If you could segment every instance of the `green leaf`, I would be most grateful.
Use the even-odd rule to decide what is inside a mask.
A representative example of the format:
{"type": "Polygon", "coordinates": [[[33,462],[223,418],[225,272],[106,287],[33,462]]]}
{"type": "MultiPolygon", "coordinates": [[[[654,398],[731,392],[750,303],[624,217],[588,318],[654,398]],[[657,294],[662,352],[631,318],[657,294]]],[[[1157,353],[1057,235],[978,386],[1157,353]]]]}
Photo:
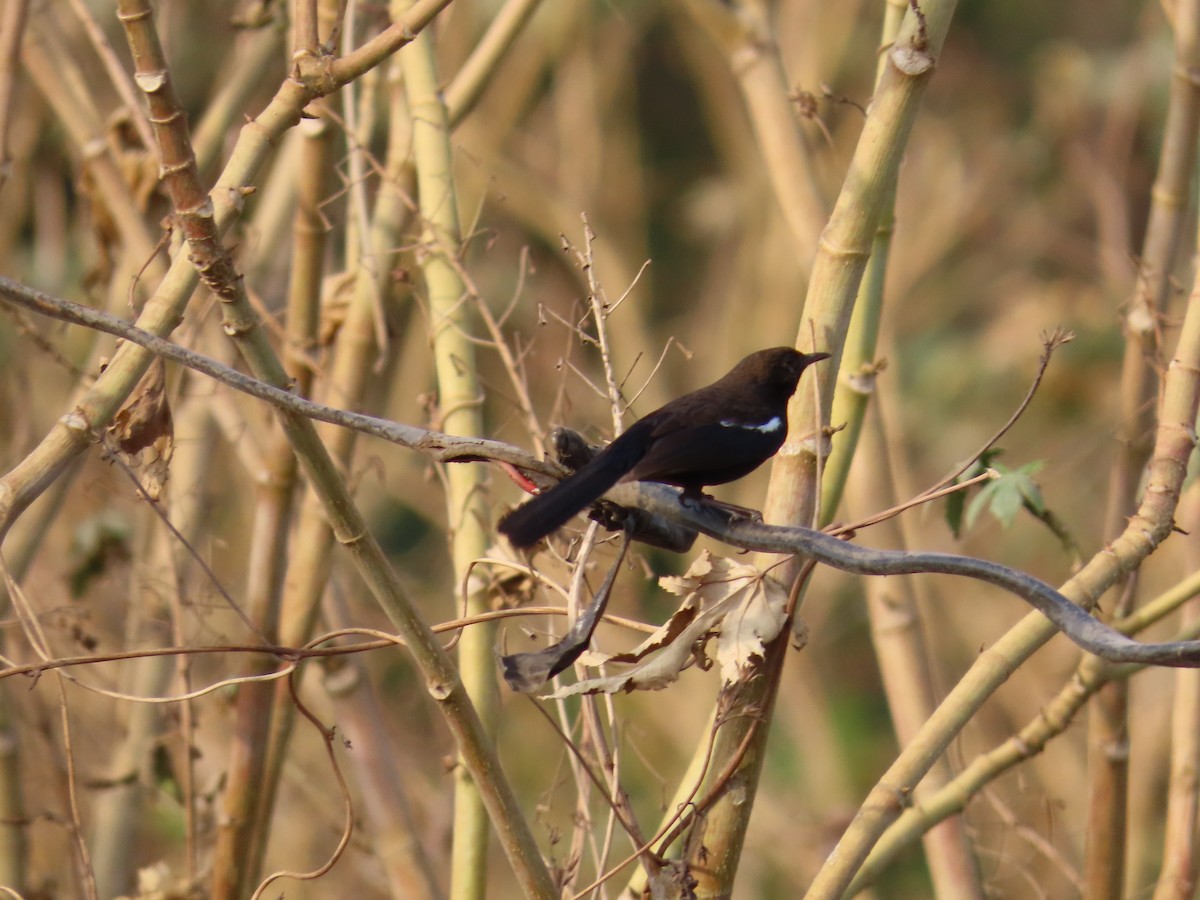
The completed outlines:
{"type": "Polygon", "coordinates": [[[966,491],[961,490],[947,495],[944,511],[945,520],[956,540],[961,537],[962,521],[966,498],[966,491]]]}
{"type": "Polygon", "coordinates": [[[991,490],[991,498],[988,508],[991,514],[1006,528],[1011,527],[1016,515],[1024,505],[1024,499],[1022,486],[1018,480],[1007,474],[994,481],[988,486],[991,490]]]}
{"type": "MultiPolygon", "coordinates": [[[[947,495],[944,514],[948,526],[956,539],[962,538],[964,509],[968,491],[963,490],[947,495]]],[[[1001,448],[990,448],[982,453],[955,481],[960,484],[982,474],[994,466],[994,461],[1005,451],[1001,448]]],[[[969,530],[978,512],[975,505],[978,500],[978,495],[972,505],[973,512],[968,514],[966,526],[969,530]]]]}
{"type": "Polygon", "coordinates": [[[1041,461],[1032,461],[1013,471],[995,462],[991,468],[1000,475],[982,487],[966,511],[966,528],[971,529],[985,508],[1005,528],[1011,527],[1018,512],[1024,507],[1041,519],[1046,513],[1045,501],[1033,477],[1045,464],[1041,461]]]}
{"type": "Polygon", "coordinates": [[[1043,461],[1034,461],[1019,468],[1013,475],[1017,479],[1025,505],[1037,516],[1044,517],[1047,512],[1047,507],[1042,494],[1040,488],[1032,478],[1044,465],[1043,461]]]}
{"type": "Polygon", "coordinates": [[[980,513],[987,507],[990,500],[990,495],[984,487],[972,500],[966,511],[965,522],[965,526],[968,531],[973,528],[980,513]]]}

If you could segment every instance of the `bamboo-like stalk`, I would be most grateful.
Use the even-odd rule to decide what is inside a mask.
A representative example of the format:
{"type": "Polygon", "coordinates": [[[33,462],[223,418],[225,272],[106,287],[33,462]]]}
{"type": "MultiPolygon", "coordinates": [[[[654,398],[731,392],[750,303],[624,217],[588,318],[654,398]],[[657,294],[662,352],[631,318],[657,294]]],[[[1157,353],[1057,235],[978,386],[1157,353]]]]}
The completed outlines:
{"type": "MultiPolygon", "coordinates": [[[[1200,127],[1200,91],[1190,74],[1200,62],[1200,2],[1185,0],[1174,7],[1174,64],[1162,148],[1138,270],[1134,295],[1124,315],[1125,347],[1116,414],[1118,450],[1110,472],[1105,528],[1106,539],[1118,535],[1136,505],[1140,477],[1149,452],[1154,420],[1153,398],[1158,378],[1151,361],[1157,358],[1159,322],[1171,290],[1171,281],[1185,232],[1189,193],[1197,152],[1197,134],[1200,127]]],[[[1130,746],[1128,730],[1128,683],[1123,680],[1106,685],[1097,695],[1088,724],[1088,799],[1084,876],[1087,897],[1114,900],[1124,895],[1130,746]]],[[[1132,576],[1121,585],[1121,599],[1109,613],[1121,617],[1136,603],[1136,578],[1132,576]]]]}
{"type": "Polygon", "coordinates": [[[25,68],[69,135],[119,235],[127,256],[145,268],[144,277],[149,280],[162,279],[164,255],[156,249],[157,237],[147,225],[106,139],[102,118],[84,87],[85,79],[71,53],[64,45],[54,23],[44,21],[48,10],[30,20],[22,50],[22,58],[25,68]]]}
{"type": "MultiPolygon", "coordinates": [[[[883,287],[893,228],[893,204],[888,204],[876,236],[868,265],[851,318],[830,419],[832,426],[844,426],[833,443],[827,465],[823,470],[819,525],[828,525],[836,516],[858,446],[871,400],[875,395],[875,385],[879,372],[876,350],[882,307],[883,287]]],[[[882,502],[879,508],[887,508],[882,502]]]]}
{"type": "MultiPolygon", "coordinates": [[[[373,261],[369,267],[360,261],[364,250],[356,242],[347,247],[347,259],[360,262],[345,321],[336,335],[326,381],[320,388],[332,401],[355,409],[363,404],[377,350],[377,314],[390,300],[387,256],[398,242],[403,207],[393,184],[403,166],[395,161],[406,153],[406,141],[397,139],[394,126],[388,142],[388,160],[365,251],[373,261]]],[[[310,638],[332,570],[333,538],[318,497],[308,491],[300,507],[294,547],[283,597],[281,631],[286,640],[302,644],[310,638]]],[[[285,684],[276,684],[269,732],[267,765],[263,777],[262,794],[248,851],[258,869],[271,832],[270,821],[296,718],[285,684]]],[[[301,196],[296,222],[297,253],[312,252],[317,247],[308,245],[318,230],[324,231],[326,211],[321,210],[328,193],[329,184],[319,192],[301,196]]],[[[349,472],[356,437],[338,429],[325,429],[322,436],[339,468],[349,472]]],[[[325,115],[317,119],[306,143],[323,144],[322,156],[331,152],[334,133],[328,118],[332,110],[324,110],[325,115]]],[[[337,18],[336,4],[322,2],[316,11],[322,34],[329,34],[337,18]]],[[[320,255],[324,254],[325,242],[322,235],[320,255]]]]}
{"type": "MultiPolygon", "coordinates": [[[[393,85],[387,156],[381,186],[372,216],[368,247],[375,264],[358,268],[345,319],[335,338],[325,383],[320,386],[327,401],[350,409],[363,405],[378,352],[376,324],[376,304],[395,305],[395,292],[390,274],[392,259],[409,215],[407,196],[413,193],[410,159],[409,121],[402,90],[393,85]]],[[[319,497],[310,490],[301,504],[291,565],[283,599],[282,640],[289,645],[301,645],[311,637],[332,566],[333,537],[319,497]]],[[[295,716],[294,706],[288,701],[286,684],[277,686],[277,701],[271,727],[270,762],[265,779],[263,814],[272,808],[295,716]]],[[[349,470],[358,436],[346,429],[322,427],[322,437],[340,468],[349,470]]],[[[264,821],[256,827],[254,847],[259,853],[268,828],[264,821]]]]}
{"type": "MultiPolygon", "coordinates": [[[[300,184],[293,226],[292,272],[289,284],[286,355],[299,392],[309,394],[314,375],[309,362],[316,349],[328,225],[323,207],[333,188],[335,134],[325,100],[310,106],[311,119],[304,125],[300,184]]],[[[248,808],[244,828],[235,834],[223,859],[228,865],[241,867],[241,877],[228,882],[236,888],[229,896],[242,896],[249,892],[248,878],[254,878],[267,848],[272,810],[288,744],[294,709],[281,685],[255,685],[262,695],[242,720],[254,733],[254,766],[246,768],[241,788],[255,800],[248,808]]],[[[288,579],[289,591],[301,590],[311,600],[302,618],[309,628],[328,577],[327,563],[332,541],[319,506],[303,508],[318,524],[316,528],[301,528],[299,534],[319,541],[319,548],[303,540],[295,547],[288,579]],[[306,559],[313,550],[319,559],[312,580],[298,586],[295,571],[298,559],[306,559]],[[316,578],[315,572],[323,569],[325,574],[316,578]]],[[[308,7],[306,23],[296,29],[297,53],[316,52],[316,35],[312,33],[322,18],[329,25],[333,20],[329,3],[308,7]]],[[[369,356],[358,360],[359,384],[355,406],[361,399],[362,373],[369,370],[369,356]]],[[[338,445],[345,449],[335,457],[342,466],[348,464],[350,445],[338,445]]],[[[377,306],[374,294],[364,304],[371,310],[377,306]]],[[[308,640],[308,632],[291,636],[299,641],[308,640]]],[[[295,610],[294,596],[290,605],[289,613],[295,610]]]]}
{"type": "MultiPolygon", "coordinates": [[[[413,123],[413,155],[416,169],[420,212],[424,227],[422,237],[422,271],[428,298],[439,407],[443,430],[451,434],[482,435],[481,392],[476,370],[474,346],[469,337],[472,321],[470,305],[464,302],[468,292],[455,263],[461,240],[446,109],[440,94],[431,39],[421,35],[400,59],[413,123]]],[[[486,896],[488,827],[480,786],[460,762],[456,771],[450,896],[462,900],[486,896]]],[[[489,542],[486,473],[480,467],[456,466],[446,470],[448,522],[456,584],[464,582],[473,561],[485,554],[489,542]]],[[[493,650],[494,628],[478,627],[465,631],[458,645],[459,670],[485,730],[494,730],[498,706],[493,650]]],[[[471,578],[466,583],[465,609],[469,616],[485,610],[487,599],[480,583],[471,578]]]]}
{"type": "MultiPolygon", "coordinates": [[[[1200,875],[1197,824],[1200,819],[1200,671],[1182,671],[1175,673],[1175,694],[1172,712],[1170,765],[1161,870],[1152,900],[1188,900],[1194,896],[1200,875]]],[[[1179,518],[1183,527],[1194,526],[1200,516],[1200,494],[1193,487],[1181,502],[1179,518]]],[[[1200,601],[1193,600],[1184,607],[1180,622],[1183,629],[1200,627],[1200,601]]],[[[1190,543],[1185,558],[1188,571],[1197,572],[1197,553],[1190,543]]]]}
{"type": "MultiPolygon", "coordinates": [[[[210,891],[213,897],[244,897],[253,872],[247,871],[246,834],[253,823],[265,761],[272,694],[271,685],[244,685],[238,696],[235,733],[229,765],[230,776],[222,800],[222,814],[215,847],[210,891]]],[[[138,83],[147,94],[167,188],[179,210],[192,210],[201,192],[193,150],[173,90],[149,6],[138,0],[122,0],[117,7],[134,59],[138,83]]],[[[273,641],[277,630],[279,592],[285,566],[288,531],[297,472],[296,458],[286,437],[277,433],[267,454],[264,471],[254,474],[259,487],[250,542],[249,582],[247,590],[248,613],[263,637],[273,641]]],[[[319,293],[311,278],[302,278],[302,287],[293,293],[290,312],[298,323],[296,342],[303,347],[314,329],[319,293]]],[[[187,229],[191,241],[213,242],[211,224],[204,224],[202,218],[187,229]]],[[[271,659],[246,659],[247,671],[260,671],[271,659]]],[[[305,384],[307,369],[303,367],[290,374],[305,384]]],[[[300,265],[320,265],[321,255],[314,260],[304,259],[300,265]]]]}
{"type": "Polygon", "coordinates": [[[391,752],[385,703],[371,684],[367,671],[358,661],[351,659],[344,663],[353,671],[339,670],[334,678],[325,678],[326,688],[338,703],[340,727],[348,734],[354,735],[355,752],[351,760],[359,776],[366,816],[371,824],[369,839],[374,851],[386,873],[392,900],[414,900],[419,897],[438,900],[444,897],[436,873],[423,845],[415,816],[404,788],[412,773],[406,771],[405,760],[391,752]],[[334,679],[345,687],[332,687],[334,679]]]}
{"type": "MultiPolygon", "coordinates": [[[[173,611],[172,636],[176,646],[186,646],[187,631],[183,610],[191,598],[192,573],[198,568],[192,554],[211,525],[206,495],[208,479],[214,468],[214,456],[210,449],[218,431],[207,398],[192,395],[177,405],[174,413],[176,445],[169,485],[170,506],[176,527],[189,543],[187,547],[176,545],[173,569],[176,605],[173,611]]],[[[178,773],[182,795],[182,816],[184,824],[184,876],[189,884],[197,882],[198,862],[194,750],[196,735],[194,710],[191,702],[183,702],[179,708],[179,740],[174,755],[174,769],[178,773]]],[[[191,658],[185,654],[176,659],[177,689],[186,695],[192,689],[191,658]]]]}
{"type": "MultiPolygon", "coordinates": [[[[317,53],[319,44],[321,39],[319,29],[317,10],[319,0],[300,0],[291,4],[292,45],[296,51],[304,53],[317,53]]],[[[328,37],[329,31],[323,32],[328,37]]]]}
{"type": "MultiPolygon", "coordinates": [[[[867,265],[852,312],[829,423],[842,428],[823,469],[819,524],[828,525],[836,516],[871,406],[878,374],[877,345],[884,298],[884,288],[894,228],[896,183],[889,186],[867,265]]],[[[874,646],[899,743],[902,747],[919,728],[937,703],[912,580],[902,579],[868,579],[865,583],[874,646]]],[[[961,816],[938,825],[922,836],[931,875],[938,896],[981,897],[980,875],[961,816]]],[[[891,467],[890,445],[883,433],[883,421],[876,402],[864,455],[869,464],[861,466],[856,495],[858,509],[890,507],[898,501],[893,478],[884,472],[891,467]]],[[[903,0],[891,0],[885,6],[880,47],[887,48],[894,42],[907,7],[903,0]]],[[[921,797],[948,781],[951,775],[948,763],[940,760],[922,785],[921,797]]],[[[905,546],[903,531],[894,520],[883,524],[886,544],[897,547],[905,546]]],[[[884,53],[876,70],[877,83],[888,63],[884,53]]]]}
{"type": "MultiPolygon", "coordinates": [[[[882,836],[855,877],[846,893],[854,894],[864,885],[874,882],[900,852],[948,817],[962,811],[972,798],[1006,772],[1041,753],[1052,740],[1064,734],[1087,703],[1102,686],[1114,680],[1128,678],[1142,668],[1109,664],[1095,657],[1085,656],[1055,696],[1041,707],[1017,733],[997,747],[978,756],[943,788],[925,795],[920,805],[904,811],[882,836]]],[[[1160,621],[1200,594],[1200,573],[1195,573],[1114,626],[1123,633],[1135,634],[1160,621]]],[[[1179,636],[1184,639],[1200,632],[1200,623],[1185,626],[1179,636]]]]}
{"type": "MultiPolygon", "coordinates": [[[[1169,782],[1162,870],[1153,896],[1154,900],[1187,900],[1194,897],[1198,880],[1197,859],[1200,854],[1196,841],[1198,815],[1197,796],[1200,784],[1197,774],[1200,766],[1200,673],[1179,671],[1176,675],[1176,693],[1173,710],[1171,754],[1171,770],[1169,782]]],[[[1193,602],[1185,614],[1184,623],[1195,626],[1200,619],[1193,602]]]]}
{"type": "MultiPolygon", "coordinates": [[[[304,118],[297,127],[285,135],[262,182],[256,189],[252,215],[243,226],[249,239],[238,257],[248,284],[269,286],[271,301],[278,295],[281,306],[285,303],[292,276],[293,261],[289,254],[279,254],[278,248],[290,245],[294,237],[295,219],[299,188],[295,173],[299,172],[305,139],[304,133],[313,123],[312,119],[304,118]]],[[[264,320],[284,352],[285,328],[283,321],[273,316],[264,320]]]]}
{"type": "Polygon", "coordinates": [[[788,627],[783,635],[764,646],[764,658],[752,677],[722,690],[718,708],[724,712],[716,736],[708,776],[709,780],[719,774],[727,777],[715,801],[705,813],[703,847],[690,847],[689,870],[697,880],[697,896],[730,897],[744,844],[751,810],[765,759],[765,745],[778,694],[777,686],[788,649],[788,627]],[[773,686],[765,691],[761,685],[773,686]]]}
{"type": "Polygon", "coordinates": [[[788,82],[765,4],[751,0],[741,0],[728,6],[703,0],[687,0],[686,7],[699,24],[707,30],[728,56],[731,70],[738,81],[773,190],[774,197],[792,234],[800,260],[806,265],[817,247],[827,208],[818,185],[810,150],[791,103],[792,88],[788,82]]]}
{"type": "MultiPolygon", "coordinates": [[[[292,267],[289,282],[285,356],[299,392],[307,396],[312,390],[314,375],[310,363],[310,354],[315,351],[328,232],[322,208],[331,190],[336,136],[329,118],[322,114],[324,101],[315,105],[317,114],[302,125],[297,203],[293,218],[292,267]]],[[[228,880],[242,896],[249,891],[248,880],[259,872],[269,836],[271,818],[282,759],[276,759],[275,752],[284,750],[271,741],[276,717],[280,716],[280,702],[290,708],[284,684],[253,686],[260,693],[241,721],[256,735],[254,765],[239,772],[246,780],[239,790],[254,794],[254,802],[246,807],[247,815],[230,846],[227,863],[240,867],[241,875],[228,880]]],[[[286,572],[280,572],[280,583],[274,586],[279,595],[278,632],[285,633],[287,592],[295,587],[294,570],[298,559],[306,558],[306,549],[293,541],[286,572]]],[[[326,581],[306,586],[319,597],[326,581]]],[[[293,489],[288,489],[288,503],[292,503],[293,489]]],[[[302,642],[309,636],[292,636],[302,642]]]]}
{"type": "MultiPolygon", "coordinates": [[[[0,691],[0,883],[23,890],[26,882],[29,848],[25,823],[28,816],[22,788],[22,759],[20,733],[13,716],[13,707],[7,689],[0,691]]],[[[6,547],[3,560],[13,581],[19,584],[23,581],[52,523],[57,519],[80,467],[76,466],[72,471],[64,474],[14,530],[6,547]]],[[[0,580],[0,607],[7,612],[11,604],[7,585],[0,580]]]]}
{"type": "MultiPolygon", "coordinates": [[[[287,80],[261,114],[241,129],[237,146],[210,197],[198,199],[191,211],[211,217],[219,234],[231,225],[241,207],[245,189],[281,134],[299,121],[301,111],[311,100],[375,64],[411,40],[450,0],[423,0],[406,17],[327,71],[287,80]]],[[[152,355],[127,344],[119,350],[89,390],[80,397],[73,412],[63,417],[33,451],[0,479],[0,536],[6,534],[13,522],[90,444],[92,429],[105,426],[134,389],[152,360],[152,355]]],[[[199,277],[191,261],[183,258],[176,259],[137,319],[139,326],[156,335],[167,334],[176,326],[199,277]]]]}
{"type": "MultiPolygon", "coordinates": [[[[89,850],[94,877],[100,897],[122,896],[135,889],[138,845],[136,835],[146,795],[145,769],[160,736],[165,707],[151,703],[133,703],[128,708],[124,736],[110,756],[104,779],[107,785],[94,802],[89,824],[89,850]]],[[[166,691],[173,675],[174,663],[169,656],[132,661],[122,669],[123,690],[134,696],[157,697],[166,691]]],[[[145,557],[135,563],[136,570],[149,576],[149,583],[170,583],[165,577],[168,550],[165,531],[154,529],[158,519],[143,509],[142,521],[151,531],[142,543],[146,545],[145,557]]],[[[151,603],[130,604],[130,623],[125,646],[137,646],[151,603]]],[[[147,598],[149,593],[134,589],[134,594],[147,598]]],[[[141,580],[141,574],[134,576],[135,584],[141,580]]]]}
{"type": "MultiPolygon", "coordinates": [[[[937,701],[913,578],[866,578],[865,583],[872,639],[891,716],[900,747],[908,743],[935,709],[937,701]]],[[[982,898],[984,893],[980,874],[962,816],[944,820],[922,837],[937,897],[982,898]]],[[[896,505],[899,501],[891,470],[892,442],[888,441],[882,410],[877,399],[868,412],[861,443],[862,462],[849,486],[847,499],[856,514],[896,505]]],[[[916,802],[950,782],[952,774],[948,760],[942,758],[931,769],[916,792],[916,802]]],[[[898,519],[892,518],[869,529],[875,540],[891,548],[904,548],[907,544],[898,519]]]]}
{"type": "Polygon", "coordinates": [[[0,19],[0,191],[4,187],[12,167],[12,158],[9,147],[9,136],[13,110],[13,99],[20,48],[24,32],[29,3],[25,0],[13,0],[5,5],[0,19]]]}
{"type": "MultiPolygon", "coordinates": [[[[222,794],[209,889],[213,898],[235,898],[247,896],[257,872],[248,866],[257,859],[247,850],[258,807],[263,803],[263,774],[265,770],[274,686],[268,683],[242,684],[237,697],[226,786],[222,794]]],[[[297,485],[296,457],[284,436],[276,433],[268,450],[265,469],[254,474],[256,490],[245,594],[248,615],[263,637],[273,642],[278,632],[279,600],[286,564],[293,495],[297,485]]],[[[274,661],[268,654],[260,657],[248,655],[240,662],[244,675],[269,669],[274,661]]]]}
{"type": "MultiPolygon", "coordinates": [[[[877,374],[877,343],[883,307],[884,289],[895,221],[896,184],[894,180],[888,188],[867,264],[850,319],[843,355],[838,372],[838,388],[832,400],[830,425],[844,426],[832,448],[822,475],[820,525],[828,525],[836,514],[856,450],[869,402],[874,393],[877,374]]],[[[890,0],[886,3],[880,46],[887,48],[896,39],[906,6],[902,0],[890,0]]],[[[886,53],[880,61],[876,76],[877,83],[887,68],[886,53]]]]}
{"type": "MultiPolygon", "coordinates": [[[[284,428],[324,501],[337,538],[346,548],[375,597],[408,641],[408,646],[463,753],[464,763],[484,790],[484,799],[524,891],[535,896],[551,896],[553,889],[531,833],[502,774],[494,750],[455,671],[429,629],[403,593],[380,548],[356,508],[309,421],[283,415],[284,428]]],[[[270,149],[269,137],[298,122],[300,111],[311,99],[362,73],[411,40],[445,4],[447,0],[423,0],[376,38],[331,65],[287,81],[259,118],[242,130],[240,143],[211,199],[196,189],[194,167],[168,165],[167,183],[199,267],[222,301],[225,327],[258,377],[277,385],[287,384],[285,374],[254,318],[217,240],[222,228],[228,226],[244,185],[270,149]]],[[[33,452],[0,480],[0,529],[7,531],[15,517],[86,447],[93,428],[107,423],[149,365],[145,354],[125,347],[68,416],[59,422],[33,452]]],[[[138,320],[155,333],[171,331],[197,279],[192,262],[174,265],[138,320]]],[[[156,102],[169,100],[169,80],[157,76],[140,84],[156,102]]],[[[150,116],[176,130],[182,125],[174,108],[167,116],[150,116]]]]}
{"type": "Polygon", "coordinates": [[[193,146],[199,170],[206,173],[219,161],[229,130],[245,113],[246,102],[270,74],[271,67],[277,64],[285,45],[281,29],[267,28],[245,33],[236,38],[234,51],[223,70],[230,76],[222,81],[214,97],[207,104],[193,132],[193,146]]]}
{"type": "MultiPolygon", "coordinates": [[[[373,364],[378,352],[376,317],[380,303],[390,309],[395,292],[392,260],[401,244],[401,234],[410,214],[407,198],[413,193],[410,153],[411,125],[403,90],[393,84],[387,157],[366,243],[345,318],[337,334],[324,392],[330,402],[352,408],[361,406],[372,377],[373,364]]],[[[285,643],[301,644],[311,636],[323,587],[328,581],[332,538],[319,501],[311,494],[301,506],[294,557],[284,600],[283,634],[285,643]]],[[[286,702],[276,705],[272,724],[271,761],[265,780],[265,796],[272,797],[278,781],[294,717],[294,708],[286,702]]],[[[411,835],[407,840],[397,837],[407,828],[390,805],[371,807],[373,817],[388,816],[392,822],[379,822],[383,834],[393,835],[412,857],[412,865],[425,876],[432,891],[428,862],[423,860],[420,846],[411,835]]],[[[348,469],[356,442],[356,434],[345,429],[327,428],[322,431],[335,459],[348,469]]],[[[260,824],[253,845],[260,853],[267,826],[260,824]]],[[[378,782],[387,781],[387,773],[366,771],[363,778],[378,782]]],[[[378,765],[386,767],[386,760],[372,756],[360,764],[370,769],[378,765]]],[[[268,811],[274,804],[268,798],[261,807],[268,811]]],[[[369,698],[356,699],[348,703],[369,702],[369,698]]],[[[276,688],[286,694],[285,685],[276,688]]],[[[353,259],[358,252],[347,252],[353,259]]]]}
{"type": "Polygon", "coordinates": [[[26,821],[28,814],[21,789],[23,768],[19,734],[7,692],[0,694],[0,815],[5,825],[0,831],[0,882],[19,890],[24,889],[26,880],[28,845],[24,827],[20,823],[26,821]]]}
{"type": "MultiPolygon", "coordinates": [[[[1131,746],[1128,728],[1128,683],[1123,680],[1105,684],[1093,698],[1088,719],[1088,795],[1085,842],[1084,895],[1102,900],[1116,900],[1123,896],[1127,843],[1128,784],[1131,746]]],[[[1135,572],[1126,583],[1129,587],[1123,594],[1131,599],[1137,577],[1135,572]]],[[[1126,607],[1124,603],[1116,611],[1123,611],[1126,607]]]]}
{"type": "MultiPolygon", "coordinates": [[[[1056,632],[1049,622],[1037,613],[1028,615],[980,656],[868,795],[850,827],[842,837],[833,855],[810,887],[809,896],[816,898],[841,896],[881,834],[902,813],[897,799],[913,789],[952,739],[996,688],[1056,632]]],[[[1166,373],[1154,452],[1147,468],[1147,481],[1141,505],[1119,538],[1091,559],[1060,591],[1074,602],[1089,607],[1123,575],[1136,569],[1172,533],[1174,512],[1191,452],[1196,445],[1194,423],[1200,396],[1200,283],[1193,286],[1175,354],[1166,373]]]]}
{"type": "Polygon", "coordinates": [[[766,517],[773,522],[802,523],[812,520],[817,484],[818,457],[827,455],[822,442],[808,438],[812,422],[828,423],[849,320],[879,223],[888,202],[909,133],[956,4],[953,0],[920,4],[921,19],[910,13],[904,20],[879,81],[843,187],[821,238],[797,337],[797,346],[818,348],[834,355],[830,364],[813,368],[820,389],[815,394],[801,389],[792,407],[789,440],[773,464],[766,517]]]}
{"type": "Polygon", "coordinates": [[[506,0],[475,48],[446,87],[444,100],[448,124],[453,128],[472,111],[485,89],[491,82],[500,63],[507,55],[517,37],[523,31],[540,4],[540,0],[506,0]]]}
{"type": "MultiPolygon", "coordinates": [[[[881,78],[841,193],[820,241],[796,345],[832,353],[830,365],[816,367],[817,391],[801,386],[789,417],[789,439],[773,463],[764,519],[787,524],[808,524],[815,516],[820,458],[826,455],[825,442],[812,433],[829,419],[834,383],[851,312],[873,240],[899,166],[901,155],[932,67],[945,36],[956,3],[948,0],[921,4],[922,16],[907,15],[881,78]]],[[[725,793],[708,813],[704,858],[691,861],[713,874],[704,889],[718,894],[731,891],[758,781],[780,669],[766,666],[747,682],[726,691],[722,701],[727,708],[754,710],[767,717],[756,727],[749,716],[736,717],[719,732],[713,755],[715,771],[723,771],[728,763],[743,753],[731,780],[739,790],[725,793]]],[[[770,660],[789,639],[781,634],[766,653],[770,660]]],[[[794,580],[799,572],[793,563],[782,577],[794,580]]]]}

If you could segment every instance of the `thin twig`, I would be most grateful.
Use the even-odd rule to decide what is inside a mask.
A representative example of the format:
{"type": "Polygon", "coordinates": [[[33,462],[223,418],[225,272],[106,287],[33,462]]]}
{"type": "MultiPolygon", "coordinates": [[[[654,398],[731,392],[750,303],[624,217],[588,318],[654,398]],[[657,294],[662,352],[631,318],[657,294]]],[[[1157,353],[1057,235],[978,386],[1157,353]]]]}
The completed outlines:
{"type": "Polygon", "coordinates": [[[338,844],[324,864],[309,872],[280,871],[267,876],[259,885],[252,896],[252,900],[261,898],[269,885],[280,878],[289,878],[302,881],[314,881],[329,872],[342,856],[352,836],[354,823],[354,809],[349,789],[334,751],[334,730],[325,728],[317,717],[304,705],[299,696],[294,678],[290,678],[288,684],[292,700],[299,712],[309,720],[322,738],[330,765],[337,782],[343,805],[344,817],[343,829],[338,844]]]}
{"type": "Polygon", "coordinates": [[[880,511],[853,522],[830,527],[826,532],[832,535],[839,536],[872,526],[895,517],[907,510],[942,498],[995,478],[997,474],[994,470],[990,469],[965,481],[931,488],[909,500],[885,510],[880,511]]]}
{"type": "Polygon", "coordinates": [[[58,690],[64,754],[66,766],[67,793],[71,817],[71,833],[75,844],[81,880],[89,900],[97,900],[98,893],[87,844],[83,831],[82,819],[78,799],[77,784],[71,726],[64,683],[62,672],[56,682],[58,690]]]}
{"type": "Polygon", "coordinates": [[[1042,335],[1043,349],[1037,372],[1024,397],[1007,421],[976,452],[957,468],[917,496],[921,498],[939,491],[963,474],[985,453],[995,445],[1018,421],[1032,401],[1042,381],[1054,351],[1075,338],[1073,333],[1061,329],[1057,329],[1050,333],[1042,335]]]}
{"type": "Polygon", "coordinates": [[[110,448],[106,448],[105,460],[114,464],[127,476],[137,492],[163,524],[205,574],[216,591],[252,634],[259,638],[264,644],[269,643],[267,639],[233,597],[228,592],[213,569],[172,522],[160,503],[149,493],[120,453],[110,448]]]}
{"type": "Polygon", "coordinates": [[[591,314],[595,323],[606,387],[606,395],[610,404],[615,436],[619,435],[623,429],[621,396],[614,372],[607,330],[607,318],[611,311],[608,306],[603,288],[599,285],[595,275],[593,250],[592,243],[595,236],[590,227],[586,213],[582,213],[581,218],[584,235],[584,250],[582,255],[575,252],[586,277],[589,288],[589,302],[591,314]]]}
{"type": "MultiPolygon", "coordinates": [[[[543,716],[558,735],[570,753],[577,761],[581,769],[607,802],[609,801],[604,781],[593,769],[580,750],[543,706],[530,696],[530,701],[538,712],[543,716]]],[[[632,838],[636,831],[636,823],[625,821],[624,811],[619,804],[611,804],[610,808],[632,838]]],[[[648,851],[653,844],[653,840],[642,845],[640,850],[620,864],[620,868],[635,860],[643,853],[648,851]]],[[[576,898],[581,898],[599,884],[616,872],[594,883],[575,895],[576,898]]]]}
{"type": "Polygon", "coordinates": [[[55,318],[108,333],[137,344],[157,355],[186,366],[241,392],[306,417],[346,427],[424,452],[437,462],[487,458],[511,462],[528,471],[561,477],[562,470],[556,465],[538,460],[501,442],[454,436],[354,413],[317,403],[255,379],[217,361],[150,334],[121,319],[73,302],[59,299],[0,276],[0,300],[55,318]]]}

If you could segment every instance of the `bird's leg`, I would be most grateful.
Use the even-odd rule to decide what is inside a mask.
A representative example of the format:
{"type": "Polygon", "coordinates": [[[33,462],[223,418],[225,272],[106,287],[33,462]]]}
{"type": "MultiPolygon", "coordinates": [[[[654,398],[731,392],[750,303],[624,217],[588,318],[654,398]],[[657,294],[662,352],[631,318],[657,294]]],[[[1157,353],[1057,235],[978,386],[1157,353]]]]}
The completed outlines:
{"type": "Polygon", "coordinates": [[[710,497],[705,501],[709,507],[719,509],[734,517],[745,518],[757,523],[762,523],[762,515],[761,511],[746,507],[741,506],[710,497]]]}
{"type": "Polygon", "coordinates": [[[731,517],[747,518],[755,522],[762,522],[762,515],[760,511],[719,500],[710,495],[703,492],[700,488],[693,486],[683,488],[680,498],[681,506],[698,511],[705,507],[722,511],[731,517]]]}

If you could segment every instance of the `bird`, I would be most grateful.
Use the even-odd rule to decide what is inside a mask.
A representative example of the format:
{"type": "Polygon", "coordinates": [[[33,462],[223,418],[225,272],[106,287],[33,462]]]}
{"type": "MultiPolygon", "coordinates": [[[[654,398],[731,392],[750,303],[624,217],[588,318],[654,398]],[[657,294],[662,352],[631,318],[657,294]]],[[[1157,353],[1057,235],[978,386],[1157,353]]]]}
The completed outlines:
{"type": "Polygon", "coordinates": [[[593,503],[618,482],[645,481],[662,483],[682,488],[682,501],[704,500],[703,487],[735,481],[753,471],[779,451],[787,435],[787,405],[806,366],[830,357],[830,353],[803,353],[788,347],[776,347],[749,354],[718,381],[671,401],[636,421],[577,471],[502,518],[497,527],[515,548],[529,548],[593,503]]]}

